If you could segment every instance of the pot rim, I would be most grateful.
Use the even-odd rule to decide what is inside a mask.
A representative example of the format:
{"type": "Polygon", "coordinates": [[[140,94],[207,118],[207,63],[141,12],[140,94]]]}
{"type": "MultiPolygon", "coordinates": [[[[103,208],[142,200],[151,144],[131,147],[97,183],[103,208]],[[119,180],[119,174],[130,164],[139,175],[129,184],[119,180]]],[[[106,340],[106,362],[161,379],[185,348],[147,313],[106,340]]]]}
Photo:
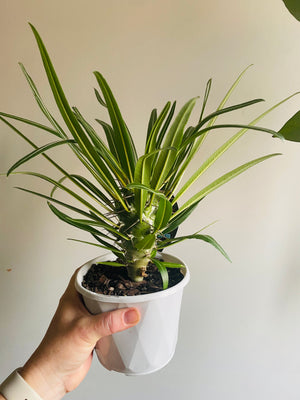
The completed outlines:
{"type": "MultiPolygon", "coordinates": [[[[179,283],[174,286],[164,290],[158,292],[133,296],[122,296],[106,295],[93,292],[85,288],[81,285],[83,277],[92,265],[96,262],[101,260],[105,261],[111,260],[111,258],[115,256],[110,253],[105,254],[97,257],[87,262],[80,267],[76,275],[75,283],[75,287],[78,292],[85,297],[93,300],[111,303],[132,303],[130,304],[145,302],[160,298],[166,297],[171,295],[183,289],[190,280],[190,275],[189,270],[183,261],[176,257],[170,254],[164,253],[163,256],[168,259],[168,262],[172,260],[184,264],[182,270],[184,277],[179,283]]],[[[158,257],[162,257],[159,253],[158,257]]]]}

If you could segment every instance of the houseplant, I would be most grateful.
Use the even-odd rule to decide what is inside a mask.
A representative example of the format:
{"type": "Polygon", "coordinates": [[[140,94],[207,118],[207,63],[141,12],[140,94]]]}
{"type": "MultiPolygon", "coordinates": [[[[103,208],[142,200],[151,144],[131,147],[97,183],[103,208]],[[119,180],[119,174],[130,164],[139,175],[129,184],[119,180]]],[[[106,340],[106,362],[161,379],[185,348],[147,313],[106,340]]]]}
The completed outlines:
{"type": "MultiPolygon", "coordinates": [[[[204,241],[212,245],[229,259],[222,247],[210,236],[197,232],[190,235],[174,237],[174,232],[192,213],[202,199],[219,187],[253,166],[278,154],[270,154],[248,162],[223,175],[180,204],[182,196],[215,161],[249,130],[261,131],[282,138],[292,125],[289,121],[279,133],[256,125],[262,118],[286,100],[282,101],[269,109],[248,124],[229,123],[215,124],[218,117],[253,105],[264,100],[257,99],[226,107],[227,102],[246,70],[242,72],[226,94],[215,112],[205,116],[206,106],[213,81],[208,80],[198,121],[189,127],[189,119],[198,98],[192,98],[175,114],[176,103],[167,103],[159,114],[155,108],[150,114],[144,154],[138,158],[133,140],[110,88],[103,76],[98,72],[94,73],[101,92],[95,90],[97,100],[108,112],[111,124],[97,119],[103,129],[107,143],[97,134],[95,129],[87,122],[77,108],[71,108],[65,96],[46,49],[36,29],[30,24],[38,45],[47,77],[56,103],[68,130],[68,135],[46,107],[35,84],[22,64],[20,65],[41,110],[48,120],[51,127],[7,113],[0,113],[1,120],[32,146],[34,150],[15,163],[8,171],[9,175],[26,162],[40,155],[53,165],[63,176],[58,180],[37,172],[16,172],[38,178],[51,184],[50,195],[23,188],[19,189],[46,199],[50,210],[60,219],[69,224],[92,234],[96,242],[90,243],[111,252],[111,256],[89,262],[78,272],[77,289],[83,294],[85,303],[91,312],[99,312],[116,307],[123,307],[134,301],[141,308],[142,318],[148,325],[139,324],[138,331],[132,330],[125,332],[125,346],[130,347],[131,355],[127,357],[117,342],[124,342],[119,333],[107,343],[99,343],[98,356],[107,368],[131,374],[148,373],[160,368],[172,357],[176,342],[179,311],[167,304],[162,312],[156,300],[153,309],[148,300],[153,297],[162,297],[164,303],[168,297],[179,306],[183,287],[188,280],[189,273],[182,261],[169,255],[159,256],[157,252],[184,240],[193,239],[204,241]],[[94,298],[101,296],[82,287],[82,271],[96,264],[95,270],[102,273],[108,269],[127,272],[128,278],[138,292],[131,296],[125,291],[125,304],[115,305],[121,294],[113,287],[114,294],[104,295],[106,300],[99,305],[94,298]],[[238,128],[237,132],[203,162],[190,177],[181,183],[188,167],[208,135],[215,129],[238,128]],[[88,177],[71,173],[49,156],[47,151],[61,145],[68,146],[86,169],[88,177]],[[17,120],[38,128],[55,136],[56,140],[39,147],[8,121],[17,120]],[[172,338],[166,337],[166,343],[159,347],[163,335],[159,335],[160,325],[166,321],[166,310],[175,315],[172,324],[174,334],[172,338]],[[140,288],[149,278],[151,268],[155,277],[159,274],[159,286],[155,282],[154,293],[140,294],[140,288]],[[140,336],[143,332],[155,340],[150,352],[145,349],[145,339],[140,336]],[[78,204],[68,203],[58,198],[59,190],[71,197],[78,204]],[[109,350],[113,351],[108,360],[115,360],[116,364],[108,365],[104,353],[109,350]],[[169,285],[170,277],[177,274],[177,283],[169,285]],[[129,341],[133,338],[140,345],[138,351],[129,341]],[[158,326],[149,318],[153,313],[158,321],[158,326]],[[172,297],[178,287],[180,292],[177,298],[172,297]],[[171,342],[169,349],[160,357],[171,342]],[[138,359],[131,360],[134,353],[138,359]],[[147,357],[141,359],[145,352],[147,357]],[[183,273],[176,273],[181,269],[183,273]]],[[[102,290],[111,290],[112,280],[108,278],[108,286],[102,290]]]]}

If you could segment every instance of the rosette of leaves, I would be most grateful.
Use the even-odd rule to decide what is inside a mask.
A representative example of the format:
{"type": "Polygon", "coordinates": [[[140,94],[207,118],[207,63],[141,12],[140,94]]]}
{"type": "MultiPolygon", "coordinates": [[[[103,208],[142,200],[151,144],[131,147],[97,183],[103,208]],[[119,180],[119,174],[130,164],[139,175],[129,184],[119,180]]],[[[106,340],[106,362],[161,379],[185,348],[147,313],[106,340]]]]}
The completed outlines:
{"type": "Polygon", "coordinates": [[[182,265],[163,262],[156,258],[156,252],[185,240],[192,239],[204,241],[212,245],[229,259],[222,247],[210,236],[197,232],[184,236],[170,237],[170,233],[177,229],[192,213],[202,199],[221,186],[253,166],[276,155],[269,154],[245,163],[221,176],[180,204],[181,198],[202,175],[233,145],[249,130],[265,132],[277,137],[282,137],[281,133],[256,125],[266,114],[280,105],[286,99],[272,107],[246,125],[235,123],[215,123],[219,117],[264,101],[260,98],[229,106],[226,105],[231,94],[238,84],[245,71],[238,77],[214,112],[206,115],[206,106],[211,88],[212,80],[208,81],[201,105],[200,114],[195,125],[190,123],[190,117],[198,98],[192,98],[175,113],[176,102],[168,102],[159,113],[155,108],[151,113],[145,138],[145,150],[143,155],[138,157],[133,139],[125,122],[115,98],[108,84],[100,72],[93,72],[101,91],[95,90],[95,95],[101,106],[108,111],[110,123],[97,119],[103,131],[101,137],[76,107],[70,106],[41,37],[34,27],[30,25],[38,45],[46,74],[58,109],[66,127],[62,126],[46,107],[34,82],[22,64],[20,65],[41,111],[49,122],[47,126],[25,118],[1,112],[0,119],[11,128],[34,149],[15,163],[8,171],[9,175],[26,162],[38,156],[42,156],[57,170],[61,173],[61,179],[56,179],[38,172],[16,172],[36,177],[51,184],[51,191],[47,194],[19,187],[22,190],[46,199],[50,210],[61,220],[92,235],[95,241],[90,243],[110,251],[116,256],[117,261],[105,262],[113,267],[126,266],[130,278],[135,281],[142,280],[149,262],[154,262],[161,274],[164,288],[168,288],[168,277],[167,268],[178,268],[182,265]],[[205,160],[199,160],[196,170],[189,177],[183,178],[187,168],[198,152],[207,136],[217,130],[229,128],[237,129],[236,133],[232,136],[205,160]],[[60,146],[68,146],[86,170],[86,176],[73,173],[48,155],[48,150],[60,146]],[[12,124],[10,120],[16,120],[40,129],[55,139],[42,146],[37,145],[12,124]],[[70,202],[62,201],[57,196],[60,190],[70,197],[70,202]],[[175,203],[179,204],[178,209],[174,208],[175,203]]]}

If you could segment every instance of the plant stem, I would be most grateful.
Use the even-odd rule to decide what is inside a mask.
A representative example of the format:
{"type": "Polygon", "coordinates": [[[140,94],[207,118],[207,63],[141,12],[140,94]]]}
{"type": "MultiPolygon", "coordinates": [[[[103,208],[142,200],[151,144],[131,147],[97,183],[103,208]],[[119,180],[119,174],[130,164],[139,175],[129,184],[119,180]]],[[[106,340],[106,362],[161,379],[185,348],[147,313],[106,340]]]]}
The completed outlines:
{"type": "Polygon", "coordinates": [[[143,273],[146,271],[147,265],[149,261],[148,257],[144,257],[136,260],[134,263],[127,267],[128,275],[131,280],[135,282],[141,282],[144,278],[143,273]]]}

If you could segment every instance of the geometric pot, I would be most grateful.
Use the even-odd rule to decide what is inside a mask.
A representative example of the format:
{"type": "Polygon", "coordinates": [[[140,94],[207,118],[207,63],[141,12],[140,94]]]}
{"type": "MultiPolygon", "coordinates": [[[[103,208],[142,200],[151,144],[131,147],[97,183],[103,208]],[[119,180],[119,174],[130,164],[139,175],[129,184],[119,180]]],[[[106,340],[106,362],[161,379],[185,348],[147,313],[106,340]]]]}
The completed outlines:
{"type": "Polygon", "coordinates": [[[90,291],[82,286],[83,277],[95,262],[112,261],[114,256],[110,254],[98,257],[84,264],[77,273],[75,285],[77,291],[82,295],[85,306],[93,314],[98,314],[104,312],[133,306],[139,309],[141,316],[140,322],[135,326],[124,331],[115,333],[107,337],[100,338],[95,349],[99,360],[105,368],[129,375],[142,375],[154,372],[164,367],[173,357],[177,341],[179,320],[183,289],[188,282],[190,277],[188,269],[179,258],[163,253],[164,261],[183,264],[182,272],[185,277],[176,285],[163,291],[135,296],[114,296],[99,294],[90,291]]]}

